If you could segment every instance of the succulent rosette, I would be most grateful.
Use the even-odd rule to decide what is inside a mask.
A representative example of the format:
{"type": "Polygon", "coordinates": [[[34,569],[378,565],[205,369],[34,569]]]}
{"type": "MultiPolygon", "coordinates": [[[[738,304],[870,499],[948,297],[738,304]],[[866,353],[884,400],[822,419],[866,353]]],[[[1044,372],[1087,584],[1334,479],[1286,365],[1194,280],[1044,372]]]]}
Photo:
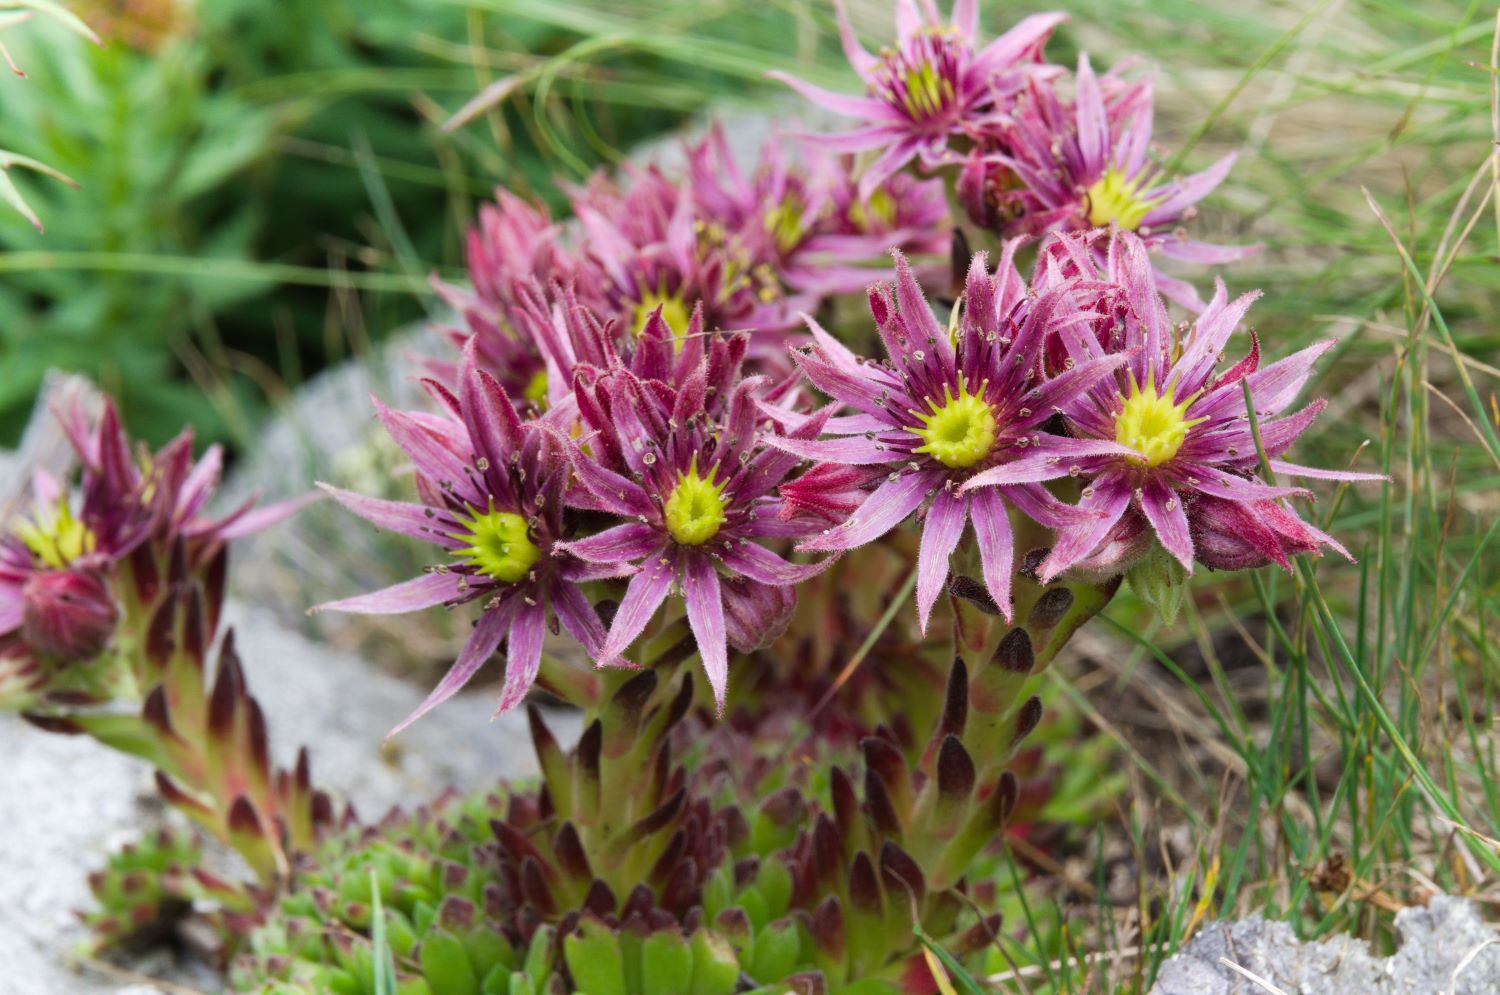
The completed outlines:
{"type": "MultiPolygon", "coordinates": [[[[1086,483],[1079,506],[1098,514],[1094,520],[1063,526],[1039,573],[1048,580],[1091,559],[1088,567],[1119,573],[1148,547],[1151,536],[1190,574],[1196,559],[1194,532],[1202,536],[1210,564],[1275,562],[1286,567],[1288,552],[1313,551],[1325,545],[1347,557],[1347,551],[1332,538],[1297,518],[1282,500],[1311,494],[1304,489],[1264,483],[1257,475],[1261,460],[1256,433],[1272,470],[1288,475],[1340,480],[1379,480],[1378,475],[1329,471],[1296,465],[1281,458],[1326,406],[1320,399],[1290,412],[1317,360],[1335,343],[1324,341],[1262,368],[1254,333],[1249,353],[1227,370],[1218,370],[1219,358],[1259,293],[1248,293],[1230,301],[1221,281],[1211,301],[1188,330],[1180,334],[1168,316],[1142,239],[1117,230],[1109,241],[1105,271],[1097,281],[1080,283],[1080,294],[1097,296],[1089,309],[1123,330],[1124,362],[1112,375],[1082,387],[1060,404],[1078,443],[1115,442],[1118,450],[1078,456],[1074,463],[1086,483]],[[1244,529],[1245,511],[1279,509],[1244,529]],[[1114,539],[1113,555],[1102,560],[1092,555],[1114,539]],[[1247,389],[1256,415],[1253,425],[1246,410],[1247,389]]],[[[1099,361],[1100,339],[1092,334],[1061,339],[1074,368],[1099,361]]],[[[1014,479],[1004,467],[976,474],[961,490],[974,494],[1014,479]]],[[[1088,251],[1086,237],[1075,241],[1075,256],[1088,251]]]]}
{"type": "Polygon", "coordinates": [[[992,276],[982,253],[975,257],[967,279],[961,315],[952,331],[938,323],[905,259],[897,255],[895,285],[871,289],[870,308],[888,357],[884,363],[865,362],[814,324],[815,345],[796,358],[810,384],[857,414],[839,425],[851,434],[825,439],[773,439],[770,443],[794,455],[824,463],[884,468],[887,474],[845,521],[803,542],[799,548],[817,551],[847,551],[878,539],[924,507],[916,599],[923,629],[947,577],[949,560],[971,523],[977,540],[985,584],[999,609],[1009,614],[1013,540],[1007,509],[1011,505],[1041,524],[1058,527],[1092,517],[1062,504],[1042,483],[1069,475],[1082,457],[1131,452],[1113,440],[1073,439],[1043,429],[1061,405],[1126,362],[1122,355],[1095,356],[1049,379],[1042,375],[1040,359],[1048,335],[1074,335],[1069,287],[1058,288],[1033,298],[1011,261],[1012,246],[992,276]],[[1001,486],[974,491],[963,486],[976,477],[1003,478],[1001,486]]]}
{"type": "Polygon", "coordinates": [[[425,382],[446,413],[398,412],[375,401],[379,416],[394,440],[413,459],[420,501],[413,503],[374,499],[326,485],[322,488],[350,510],[382,528],[437,545],[451,557],[420,576],[379,591],[321,605],[318,609],[371,614],[399,614],[443,604],[452,606],[480,600],[483,606],[473,630],[456,662],[423,703],[393,731],[399,731],[462,688],[505,640],[507,648],[506,678],[497,712],[508,711],[522,700],[537,676],[548,619],[555,619],[597,659],[605,631],[581,583],[623,572],[619,563],[586,563],[554,549],[565,536],[563,495],[568,482],[568,463],[562,438],[541,422],[522,420],[505,391],[491,375],[476,366],[476,345],[466,348],[457,395],[433,381],[425,382]]]}
{"type": "MultiPolygon", "coordinates": [[[[574,470],[591,506],[626,520],[593,536],[561,544],[559,549],[592,563],[605,564],[623,560],[637,564],[598,658],[610,662],[628,650],[675,588],[683,592],[688,622],[717,704],[722,710],[727,687],[729,642],[749,650],[783,626],[791,609],[790,587],[818,571],[821,564],[791,564],[760,541],[806,535],[809,525],[797,518],[783,518],[775,491],[798,461],[796,456],[766,444],[778,437],[763,423],[757,394],[766,384],[759,376],[739,380],[733,367],[714,361],[729,349],[713,349],[675,385],[644,379],[624,368],[606,371],[580,390],[580,405],[590,432],[573,451],[574,470]]],[[[806,437],[816,433],[824,419],[812,418],[797,431],[806,437]]]]}
{"type": "Polygon", "coordinates": [[[897,44],[872,55],[857,39],[842,1],[835,3],[845,55],[867,88],[864,95],[840,94],[777,71],[771,74],[820,107],[861,122],[853,131],[816,138],[835,151],[849,153],[882,150],[860,177],[859,192],[867,198],[890,177],[914,160],[931,169],[952,161],[949,140],[970,134],[979,122],[1006,111],[1031,74],[1041,68],[1041,49],[1065,15],[1054,13],[1029,16],[1000,37],[978,47],[978,0],[955,0],[950,23],[942,24],[932,0],[898,0],[896,11],[897,44]]]}

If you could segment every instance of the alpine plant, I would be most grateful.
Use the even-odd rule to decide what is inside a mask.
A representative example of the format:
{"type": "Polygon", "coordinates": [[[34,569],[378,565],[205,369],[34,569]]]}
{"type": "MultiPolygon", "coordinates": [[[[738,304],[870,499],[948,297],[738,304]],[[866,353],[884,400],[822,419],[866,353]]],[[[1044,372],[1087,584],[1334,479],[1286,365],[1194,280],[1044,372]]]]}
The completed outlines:
{"type": "Polygon", "coordinates": [[[1062,927],[1032,915],[1020,889],[1079,855],[1090,821],[1111,807],[1110,758],[1065,720],[1047,725],[1032,680],[1126,583],[1170,620],[1196,570],[1290,569],[1293,556],[1349,551],[1303,515],[1314,486],[1384,479],[1294,463],[1289,453],[1325,405],[1300,398],[1328,341],[1279,358],[1246,323],[1256,292],[1232,296],[1221,278],[1206,299],[1165,261],[1231,265],[1251,250],[1203,244],[1191,229],[1235,155],[1181,176],[1152,151],[1153,82],[1125,71],[1051,65],[1042,50],[1063,15],[1032,15],[991,41],[980,34],[978,1],[896,0],[896,43],[867,52],[836,2],[843,47],[865,90],[849,96],[779,77],[855,126],[839,135],[775,136],[744,160],[721,127],[683,149],[681,170],[641,164],[567,188],[565,216],[501,189],[467,236],[468,286],[435,283],[453,314],[450,351],[424,362],[425,408],[373,410],[412,468],[407,501],[322,487],[352,513],[431,552],[419,575],[315,608],[373,615],[448,610],[472,624],[445,673],[396,733],[460,692],[493,660],[502,668],[497,714],[525,705],[540,778],[467,797],[436,794],[368,823],[312,786],[308,755],[281,770],[234,638],[221,624],[232,542],[294,511],[298,503],[213,510],[222,453],[195,454],[189,432],[153,453],[129,441],[111,404],[95,419],[74,405],[60,412],[77,468],[33,477],[26,499],[0,523],[0,705],[47,731],[87,735],[152,764],[159,794],[196,824],[119,852],[92,880],[99,908],[85,915],[101,945],[164,935],[204,938],[233,991],[568,994],[921,993],[950,989],[924,942],[936,943],[976,976],[1005,968],[996,941],[1025,917],[1041,950],[1063,951],[1062,927]],[[540,690],[580,712],[582,734],[565,748],[529,700],[540,690]],[[205,867],[201,831],[236,850],[250,876],[233,880],[205,867]]]}
{"type": "Polygon", "coordinates": [[[771,74],[824,110],[855,119],[859,125],[850,131],[816,138],[824,146],[845,154],[881,150],[860,179],[860,193],[867,196],[913,160],[930,169],[951,162],[950,142],[971,136],[983,121],[1009,113],[1015,96],[1033,73],[1046,72],[1040,53],[1051,33],[1066,16],[1054,13],[1029,16],[1001,37],[980,46],[978,36],[979,0],[955,0],[951,21],[942,24],[930,0],[896,0],[896,44],[873,55],[858,41],[842,0],[834,0],[845,54],[867,89],[864,95],[838,94],[778,71],[771,74]]]}

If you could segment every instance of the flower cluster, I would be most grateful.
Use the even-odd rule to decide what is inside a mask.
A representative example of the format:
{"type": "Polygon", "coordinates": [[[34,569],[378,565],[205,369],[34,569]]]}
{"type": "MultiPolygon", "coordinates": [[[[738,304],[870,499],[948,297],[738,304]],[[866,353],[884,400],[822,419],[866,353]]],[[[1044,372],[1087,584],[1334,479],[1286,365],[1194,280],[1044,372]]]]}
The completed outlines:
{"type": "Polygon", "coordinates": [[[410,582],[324,607],[378,613],[480,602],[473,633],[449,674],[413,718],[457,691],[503,643],[508,663],[500,710],[514,708],[537,681],[557,691],[566,677],[546,672],[543,633],[564,628],[598,666],[647,666],[686,638],[701,661],[719,711],[725,706],[731,656],[775,639],[795,612],[795,588],[835,559],[920,523],[912,560],[920,632],[956,582],[1011,621],[1018,584],[1146,576],[1145,563],[1180,581],[1197,565],[1240,569],[1340,546],[1286,503],[1310,492],[1262,481],[1261,471],[1362,480],[1285,463],[1281,456],[1318,413],[1318,404],[1287,414],[1322,346],[1262,368],[1253,332],[1249,357],[1220,373],[1217,359],[1243,321],[1253,295],[1230,302],[1221,282],[1210,301],[1155,268],[1156,255],[1225,263],[1244,253],[1191,242],[1181,227],[1232,166],[1232,154],[1201,174],[1173,179],[1151,157],[1152,85],[1117,70],[1098,76],[1083,55],[1073,75],[1044,61],[1043,48],[1061,15],[1030,16],[996,41],[980,44],[976,2],[957,0],[951,23],[939,23],[933,3],[898,0],[898,44],[874,56],[861,47],[838,4],[844,46],[868,93],[848,98],[784,77],[799,92],[862,123],[796,164],[774,138],[748,173],[739,167],[720,128],[686,149],[682,176],[642,166],[568,190],[575,219],[565,224],[503,190],[468,239],[473,290],[439,286],[464,319],[461,364],[434,362],[428,385],[440,413],[378,411],[417,469],[419,504],[388,503],[333,490],[335,498],[377,524],[442,546],[448,558],[410,582]],[[944,228],[949,211],[943,180],[915,176],[949,168],[953,206],[996,237],[996,252],[968,255],[944,228]],[[968,270],[958,300],[932,308],[923,285],[927,260],[945,250],[968,270]],[[832,300],[868,290],[869,326],[828,331],[813,314],[843,321],[832,300]],[[1198,314],[1193,325],[1174,325],[1163,296],[1198,314]],[[894,280],[879,281],[870,260],[894,253],[894,280]],[[1022,253],[1036,260],[1029,279],[1017,263],[1022,253]],[[859,152],[885,150],[861,169],[859,152]]]}
{"type": "Polygon", "coordinates": [[[814,410],[797,377],[777,381],[742,371],[750,337],[706,332],[701,301],[678,335],[659,303],[625,354],[581,304],[545,323],[547,347],[566,359],[572,390],[539,414],[524,419],[498,381],[478,365],[479,343],[469,340],[455,390],[427,381],[444,414],[378,411],[416,466],[421,504],[404,506],[332,490],[336,498],[379,525],[441,545],[452,559],[395,588],[325,606],[351,611],[394,612],[482,599],[483,609],[465,651],[420,712],[455,693],[505,639],[509,664],[500,709],[514,708],[537,678],[549,610],[598,664],[629,665],[655,631],[684,620],[722,711],[731,647],[747,652],[783,630],[794,607],[794,588],[823,565],[788,560],[789,546],[807,554],[841,554],[875,542],[912,517],[922,523],[915,564],[918,619],[923,632],[961,557],[974,558],[989,603],[1011,618],[1019,522],[1051,531],[1034,577],[1121,575],[1160,548],[1182,567],[1243,568],[1342,545],[1298,517],[1284,501],[1310,492],[1263,482],[1258,471],[1348,480],[1378,478],[1299,467],[1281,457],[1322,408],[1319,402],[1287,414],[1326,343],[1262,368],[1253,332],[1249,355],[1222,372],[1217,363],[1256,295],[1229,301],[1222,284],[1191,326],[1171,322],[1143,238],[1117,228],[1047,236],[1029,283],[1016,268],[1011,241],[992,273],[984,253],[976,254],[947,324],[935,314],[905,257],[897,252],[894,282],[870,289],[869,308],[884,357],[870,361],[809,318],[810,344],[791,351],[801,379],[832,403],[814,410]],[[606,634],[585,585],[607,577],[629,577],[606,634]]]}
{"type": "MultiPolygon", "coordinates": [[[[1075,73],[1045,62],[1042,48],[1064,15],[1033,15],[990,43],[979,45],[977,0],[956,0],[950,23],[940,23],[931,1],[898,0],[896,45],[873,56],[859,44],[841,0],[835,0],[846,55],[868,89],[863,97],[833,93],[784,74],[774,74],[823,109],[858,120],[854,131],[817,137],[823,145],[845,152],[882,150],[863,172],[860,189],[872,189],[914,160],[926,171],[951,170],[962,212],[980,229],[1006,237],[1110,227],[1136,232],[1154,253],[1191,262],[1222,263],[1243,258],[1257,248],[1210,245],[1191,239],[1186,226],[1197,216],[1197,204],[1224,180],[1236,160],[1231,153],[1196,175],[1175,176],[1151,152],[1154,90],[1150,79],[1130,79],[1123,66],[1097,76],[1086,55],[1080,55],[1075,73]]],[[[1174,301],[1196,311],[1204,305],[1190,283],[1158,274],[1159,287],[1174,301]]]]}
{"type": "MultiPolygon", "coordinates": [[[[881,185],[855,187],[847,161],[812,151],[797,163],[780,140],[770,140],[748,176],[737,167],[718,126],[704,140],[684,147],[685,175],[675,179],[657,166],[630,167],[620,181],[599,173],[581,188],[567,188],[573,220],[565,225],[552,220],[546,210],[503,190],[484,208],[466,243],[472,290],[437,282],[436,288],[464,321],[449,333],[457,343],[475,341],[479,366],[490,372],[519,404],[545,408],[570,397],[572,366],[582,345],[575,334],[559,342],[547,326],[589,320],[597,326],[589,337],[628,353],[656,310],[678,338],[699,306],[708,331],[754,330],[757,355],[774,363],[781,358],[781,338],[798,324],[798,312],[814,310],[832,295],[860,290],[876,275],[889,247],[919,254],[946,253],[948,207],[940,182],[898,176],[881,185]],[[587,310],[589,319],[575,317],[578,307],[587,310]]],[[[439,375],[452,375],[451,365],[436,363],[439,375]]]]}
{"type": "Polygon", "coordinates": [[[786,513],[776,492],[799,459],[769,444],[783,436],[809,439],[822,428],[827,418],[811,418],[786,433],[762,411],[770,387],[766,378],[741,375],[749,336],[704,332],[701,304],[678,333],[668,324],[665,305],[656,306],[624,355],[586,310],[550,326],[554,344],[569,353],[572,394],[525,421],[501,383],[478,364],[479,343],[467,344],[454,391],[429,379],[425,381],[444,413],[396,412],[375,403],[385,426],[414,461],[420,504],[390,503],[326,487],[338,501],[379,526],[437,544],[451,559],[394,588],[321,606],[351,612],[390,613],[482,600],[480,618],[455,666],[408,722],[458,691],[504,640],[508,663],[501,712],[518,705],[537,677],[548,618],[557,620],[600,664],[633,665],[627,654],[673,591],[684,594],[685,617],[720,707],[727,688],[728,646],[751,650],[784,626],[793,604],[791,587],[818,567],[789,563],[762,542],[806,537],[817,523],[786,513]],[[626,574],[630,578],[607,633],[581,584],[626,574]],[[589,536],[577,534],[584,519],[605,526],[589,536]]]}

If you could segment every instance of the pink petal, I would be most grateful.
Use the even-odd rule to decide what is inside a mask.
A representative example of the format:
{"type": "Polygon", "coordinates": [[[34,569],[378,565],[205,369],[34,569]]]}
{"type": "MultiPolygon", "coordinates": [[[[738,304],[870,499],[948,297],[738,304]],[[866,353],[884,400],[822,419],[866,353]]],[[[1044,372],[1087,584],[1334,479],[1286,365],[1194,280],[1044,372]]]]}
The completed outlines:
{"type": "Polygon", "coordinates": [[[599,656],[598,663],[612,666],[616,661],[645,629],[658,608],[666,598],[676,576],[676,568],[664,546],[649,556],[639,571],[631,579],[599,656]]]}
{"type": "Polygon", "coordinates": [[[800,439],[772,436],[767,436],[762,440],[769,446],[805,459],[849,465],[873,465],[907,459],[906,453],[862,436],[851,436],[822,440],[800,439]]]}
{"type": "Polygon", "coordinates": [[[690,628],[693,632],[703,666],[714,696],[719,716],[724,714],[728,678],[727,641],[724,612],[718,575],[711,560],[705,556],[691,553],[684,556],[682,582],[690,628]]]}
{"type": "Polygon", "coordinates": [[[217,530],[220,537],[226,540],[233,540],[252,535],[291,517],[320,498],[318,494],[308,494],[300,497],[255,508],[225,524],[217,530]]]}
{"type": "Polygon", "coordinates": [[[1087,54],[1081,52],[1078,59],[1076,105],[1079,153],[1082,161],[1086,185],[1095,175],[1102,175],[1106,166],[1105,151],[1109,144],[1108,121],[1102,96],[1087,54]]]}
{"type": "Polygon", "coordinates": [[[1224,304],[1224,289],[1222,281],[1216,281],[1216,293],[1213,300],[1197,320],[1184,352],[1174,368],[1178,372],[1177,397],[1196,391],[1208,378],[1233,333],[1243,320],[1249,308],[1261,295],[1257,290],[1240,296],[1231,303],[1224,304]]]}
{"type": "Polygon", "coordinates": [[[984,583],[991,597],[1007,621],[1012,619],[1011,586],[1014,552],[1014,540],[1007,507],[998,491],[981,491],[969,497],[969,517],[973,525],[979,550],[984,583]]]}
{"type": "Polygon", "coordinates": [[[1303,466],[1272,458],[1269,462],[1273,471],[1294,476],[1342,481],[1372,481],[1385,482],[1391,480],[1389,476],[1383,474],[1333,470],[1303,466]]]}
{"type": "Polygon", "coordinates": [[[1241,502],[1254,502],[1290,497],[1307,497],[1312,495],[1305,488],[1272,486],[1254,478],[1247,478],[1224,472],[1210,466],[1191,465],[1184,472],[1193,477],[1192,488],[1219,499],[1241,502]]]}
{"type": "Polygon", "coordinates": [[[840,39],[845,56],[857,73],[865,78],[878,62],[860,43],[854,31],[848,15],[844,0],[833,0],[839,28],[840,39]]]}
{"type": "Polygon", "coordinates": [[[1049,582],[1094,551],[1115,526],[1130,504],[1132,493],[1130,485],[1123,474],[1117,472],[1103,475],[1090,483],[1091,493],[1080,500],[1080,507],[1100,513],[1102,517],[1092,522],[1060,530],[1051,551],[1041,566],[1038,574],[1044,583],[1049,582]]]}
{"type": "Polygon", "coordinates": [[[578,540],[559,544],[561,550],[588,561],[607,563],[639,559],[650,554],[659,547],[662,541],[661,533],[651,525],[633,522],[612,527],[595,535],[578,540]]]}
{"type": "Polygon", "coordinates": [[[594,607],[576,584],[560,581],[554,584],[552,592],[552,607],[557,618],[567,630],[593,659],[597,659],[606,637],[606,633],[594,607]]]}
{"type": "Polygon", "coordinates": [[[360,614],[384,615],[399,614],[420,610],[455,599],[463,593],[460,586],[463,576],[449,572],[435,572],[422,575],[377,591],[316,606],[311,612],[336,611],[360,614]]]}
{"type": "Polygon", "coordinates": [[[870,121],[889,121],[892,117],[890,110],[883,102],[860,95],[841,94],[807,82],[782,71],[771,71],[766,74],[768,78],[778,81],[790,87],[806,99],[819,106],[835,113],[870,121]]]}
{"type": "Polygon", "coordinates": [[[879,538],[901,523],[921,504],[928,489],[940,485],[938,477],[932,473],[912,472],[885,481],[865,499],[857,512],[841,525],[821,535],[813,537],[798,546],[798,550],[829,551],[855,548],[879,538]]]}
{"type": "Polygon", "coordinates": [[[1141,506],[1164,548],[1180,562],[1190,575],[1193,570],[1193,547],[1185,511],[1180,496],[1157,477],[1152,477],[1146,481],[1141,490],[1141,506]]]}
{"type": "Polygon", "coordinates": [[[944,589],[949,571],[949,561],[962,536],[967,518],[967,501],[945,489],[936,494],[928,511],[921,537],[918,560],[917,600],[920,631],[925,635],[933,606],[940,592],[944,589]]]}
{"type": "MultiPolygon", "coordinates": [[[[318,487],[352,512],[383,529],[428,542],[443,542],[433,525],[440,523],[436,520],[434,510],[424,505],[379,499],[344,490],[319,482],[318,487]]],[[[442,522],[447,523],[450,519],[444,511],[442,522]]]]}
{"type": "Polygon", "coordinates": [[[483,612],[463,650],[453,666],[424,701],[389,733],[387,738],[396,735],[438,705],[447,700],[462,689],[494,652],[506,631],[516,610],[518,599],[511,598],[492,609],[483,612]]]}
{"type": "Polygon", "coordinates": [[[1170,224],[1177,220],[1185,209],[1203,199],[1227,177],[1237,158],[1237,153],[1231,152],[1206,169],[1178,180],[1165,200],[1155,206],[1142,220],[1143,225],[1149,227],[1161,224],[1170,224]]]}
{"type": "Polygon", "coordinates": [[[523,604],[517,611],[510,627],[507,643],[507,664],[501,698],[495,713],[496,717],[511,710],[523,700],[534,683],[539,667],[543,645],[545,610],[540,604],[530,605],[523,604]]]}
{"type": "Polygon", "coordinates": [[[960,493],[969,493],[977,489],[995,486],[1042,482],[1068,476],[1076,460],[1109,456],[1129,457],[1140,455],[1133,450],[1108,439],[1077,439],[1049,436],[1043,436],[1044,441],[1040,451],[978,473],[962,484],[960,493]]]}
{"type": "Polygon", "coordinates": [[[832,561],[827,559],[811,564],[794,564],[787,561],[776,553],[755,543],[737,543],[721,554],[722,562],[731,570],[760,583],[775,586],[786,586],[799,583],[823,571],[832,561]]]}

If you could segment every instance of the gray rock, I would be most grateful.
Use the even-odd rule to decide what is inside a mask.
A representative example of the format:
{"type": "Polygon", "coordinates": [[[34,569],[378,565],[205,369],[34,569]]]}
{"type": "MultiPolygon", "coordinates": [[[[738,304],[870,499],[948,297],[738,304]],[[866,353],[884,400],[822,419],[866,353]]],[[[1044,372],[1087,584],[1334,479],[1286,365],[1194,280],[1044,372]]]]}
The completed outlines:
{"type": "Polygon", "coordinates": [[[1289,995],[1493,995],[1500,990],[1500,935],[1480,918],[1471,902],[1439,894],[1425,907],[1406,908],[1395,916],[1402,945],[1391,957],[1374,957],[1364,941],[1344,936],[1311,943],[1299,942],[1288,924],[1253,916],[1240,921],[1209,924],[1163,966],[1150,995],[1264,995],[1272,990],[1227,965],[1235,965],[1289,995]]]}

